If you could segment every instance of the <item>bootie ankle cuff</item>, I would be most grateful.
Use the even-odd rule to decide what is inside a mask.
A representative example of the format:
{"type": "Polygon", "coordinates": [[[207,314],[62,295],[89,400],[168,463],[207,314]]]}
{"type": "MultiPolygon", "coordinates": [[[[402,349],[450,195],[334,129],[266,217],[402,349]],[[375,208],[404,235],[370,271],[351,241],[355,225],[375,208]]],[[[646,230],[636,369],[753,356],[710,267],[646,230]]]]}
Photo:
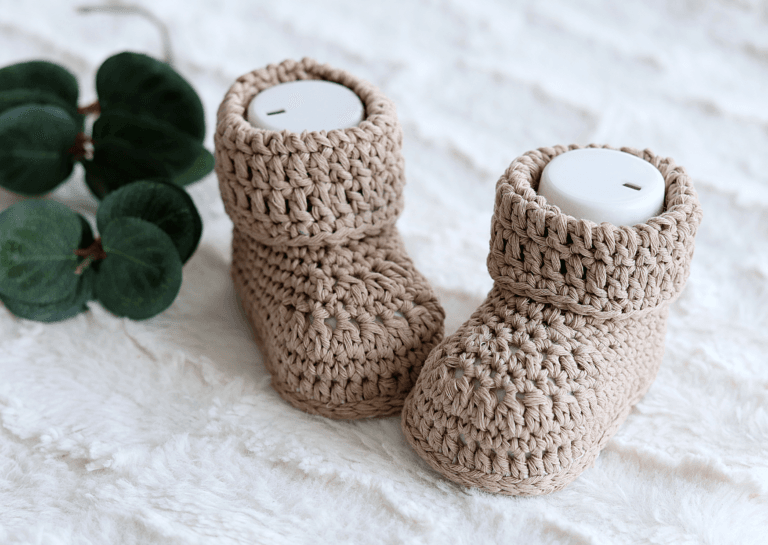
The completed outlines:
{"type": "Polygon", "coordinates": [[[342,243],[376,233],[393,224],[403,208],[404,162],[401,152],[402,133],[392,101],[373,85],[346,72],[305,58],[299,62],[289,60],[254,71],[239,77],[226,94],[218,112],[218,123],[215,135],[216,170],[225,207],[237,229],[263,244],[277,246],[317,246],[342,243]],[[301,79],[322,79],[346,85],[359,96],[365,107],[365,119],[356,127],[328,131],[280,132],[253,127],[246,119],[246,109],[255,95],[271,86],[301,79]]]}
{"type": "Polygon", "coordinates": [[[573,145],[538,149],[525,154],[513,162],[497,183],[490,249],[487,262],[490,275],[511,293],[577,313],[603,319],[618,317],[653,308],[678,296],[687,280],[694,247],[694,239],[702,214],[690,177],[670,159],[659,157],[647,150],[620,149],[650,162],[663,174],[666,185],[664,212],[634,227],[595,223],[588,220],[580,220],[565,214],[536,193],[541,173],[548,162],[559,154],[581,147],[573,145]]]}

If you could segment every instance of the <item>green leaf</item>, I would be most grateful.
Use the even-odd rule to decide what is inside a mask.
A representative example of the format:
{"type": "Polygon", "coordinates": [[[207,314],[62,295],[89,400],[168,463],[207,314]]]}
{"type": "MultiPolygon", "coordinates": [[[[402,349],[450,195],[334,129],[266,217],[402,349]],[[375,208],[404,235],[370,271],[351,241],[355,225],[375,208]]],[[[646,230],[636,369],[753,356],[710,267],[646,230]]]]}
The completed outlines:
{"type": "Polygon", "coordinates": [[[0,186],[16,193],[28,196],[39,195],[49,192],[68,177],[72,171],[75,159],[67,151],[74,145],[78,130],[78,123],[64,110],[55,106],[26,105],[13,108],[0,115],[0,186]]]}
{"type": "Polygon", "coordinates": [[[102,198],[110,192],[128,183],[141,179],[174,179],[180,176],[186,179],[191,179],[190,172],[200,174],[202,169],[195,171],[206,151],[202,145],[186,134],[177,130],[167,123],[122,112],[102,113],[93,126],[94,155],[93,160],[84,162],[86,170],[86,181],[96,196],[102,198]]]}
{"type": "Polygon", "coordinates": [[[42,322],[55,322],[68,319],[88,309],[87,304],[93,297],[94,270],[88,268],[81,275],[72,293],[62,300],[44,304],[29,303],[13,299],[0,294],[0,300],[11,313],[21,318],[42,322]]]}
{"type": "Polygon", "coordinates": [[[75,271],[81,260],[74,252],[84,240],[90,238],[83,233],[86,227],[80,216],[62,204],[52,201],[29,200],[16,203],[0,214],[0,294],[16,301],[41,305],[61,301],[69,297],[75,289],[79,279],[75,271]]]}
{"type": "Polygon", "coordinates": [[[194,90],[186,80],[167,64],[142,54],[125,52],[111,57],[102,64],[97,73],[96,86],[102,113],[108,113],[118,110],[164,121],[188,135],[198,143],[202,142],[205,135],[205,123],[202,103],[194,90]]]}
{"type": "Polygon", "coordinates": [[[176,184],[182,186],[186,186],[203,178],[209,174],[214,168],[214,156],[206,149],[201,147],[200,152],[195,160],[188,169],[174,176],[172,181],[176,184]]]}
{"type": "Polygon", "coordinates": [[[121,217],[136,217],[150,222],[161,228],[172,239],[183,264],[189,259],[197,247],[202,233],[202,220],[190,196],[181,188],[168,182],[138,181],[124,186],[106,197],[99,207],[97,213],[97,227],[102,233],[113,219],[121,217]]]}
{"type": "Polygon", "coordinates": [[[170,170],[175,174],[186,171],[197,160],[201,152],[201,144],[184,133],[179,131],[172,126],[164,122],[124,112],[114,111],[110,113],[102,113],[94,124],[92,136],[94,141],[94,159],[100,140],[105,139],[113,139],[124,142],[148,158],[166,164],[170,170]]]}
{"type": "Polygon", "coordinates": [[[48,92],[60,98],[69,107],[64,107],[65,111],[72,108],[77,109],[78,96],[78,85],[75,76],[63,67],[59,65],[44,61],[31,61],[11,65],[0,69],[0,91],[23,89],[30,89],[48,92]]]}
{"type": "Polygon", "coordinates": [[[77,113],[77,106],[69,103],[56,94],[50,91],[41,89],[19,88],[21,89],[15,89],[0,91],[0,114],[15,107],[31,104],[46,105],[57,106],[69,113],[73,118],[79,121],[85,117],[77,113]]]}
{"type": "Polygon", "coordinates": [[[173,242],[167,234],[154,224],[135,217],[120,217],[112,220],[102,232],[102,243],[107,256],[102,262],[95,283],[95,296],[110,312],[136,320],[146,319],[159,314],[171,305],[179,291],[182,279],[182,264],[173,242]]]}
{"type": "Polygon", "coordinates": [[[106,137],[94,143],[94,156],[93,160],[82,162],[85,169],[85,179],[89,188],[97,198],[102,199],[112,192],[126,185],[138,180],[157,179],[167,179],[171,177],[170,169],[163,163],[151,157],[147,157],[141,150],[137,150],[128,143],[119,139],[106,137]]]}

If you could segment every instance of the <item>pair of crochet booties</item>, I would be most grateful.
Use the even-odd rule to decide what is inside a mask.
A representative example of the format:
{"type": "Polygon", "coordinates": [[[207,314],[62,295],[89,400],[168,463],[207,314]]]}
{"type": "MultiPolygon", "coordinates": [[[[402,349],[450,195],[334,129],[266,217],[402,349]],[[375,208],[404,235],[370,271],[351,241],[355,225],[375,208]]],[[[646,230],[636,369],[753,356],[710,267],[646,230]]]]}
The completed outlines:
{"type": "Polygon", "coordinates": [[[497,184],[488,267],[495,284],[484,303],[459,330],[443,340],[444,312],[426,279],[413,267],[394,224],[403,207],[404,164],[401,153],[402,133],[391,101],[370,84],[342,71],[306,59],[271,65],[238,78],[219,107],[215,139],[216,168],[225,209],[234,222],[232,276],[277,392],[295,408],[332,418],[349,419],[402,414],[402,431],[417,453],[436,470],[457,483],[498,493],[526,495],[547,493],[562,488],[587,468],[650,386],[662,361],[668,304],[679,295],[688,276],[701,209],[689,176],[669,159],[625,148],[658,168],[667,182],[664,213],[632,228],[598,224],[568,216],[535,192],[543,168],[554,156],[579,146],[538,149],[515,159],[497,184]],[[358,94],[365,106],[365,118],[356,128],[296,133],[256,129],[244,117],[254,95],[273,85],[300,79],[325,79],[345,85],[358,94]]]}

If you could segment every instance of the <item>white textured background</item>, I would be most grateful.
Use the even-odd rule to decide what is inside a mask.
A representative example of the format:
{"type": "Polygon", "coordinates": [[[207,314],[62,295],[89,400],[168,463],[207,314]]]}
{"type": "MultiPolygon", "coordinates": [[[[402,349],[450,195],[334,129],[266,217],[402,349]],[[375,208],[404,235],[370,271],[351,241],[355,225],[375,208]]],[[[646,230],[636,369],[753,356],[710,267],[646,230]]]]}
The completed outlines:
{"type": "MultiPolygon", "coordinates": [[[[589,142],[647,147],[684,165],[694,178],[705,212],[691,277],[670,318],[665,359],[656,382],[591,468],[562,492],[539,498],[508,498],[462,489],[438,477],[406,446],[397,419],[347,423],[308,416],[289,407],[273,392],[228,276],[231,223],[223,211],[214,174],[190,189],[204,217],[204,239],[186,268],[180,296],[167,312],[145,323],[116,319],[94,302],[90,311],[62,324],[44,325],[16,319],[0,306],[0,542],[53,544],[194,543],[708,543],[761,544],[768,540],[768,24],[768,3],[760,0],[451,2],[408,1],[141,1],[169,26],[179,71],[198,89],[206,108],[210,149],[216,108],[228,86],[238,75],[281,59],[311,56],[368,78],[395,100],[405,132],[406,210],[398,223],[414,261],[438,290],[448,312],[447,333],[466,319],[492,285],[485,268],[495,181],[514,157],[538,146],[589,142]]],[[[161,55],[157,29],[138,16],[76,15],[77,2],[0,0],[0,66],[28,59],[47,59],[67,65],[81,80],[81,105],[94,100],[93,79],[97,66],[111,54],[128,49],[161,55]]],[[[51,197],[90,215],[96,208],[78,173],[51,197]]],[[[0,210],[16,198],[0,191],[0,210]]]]}

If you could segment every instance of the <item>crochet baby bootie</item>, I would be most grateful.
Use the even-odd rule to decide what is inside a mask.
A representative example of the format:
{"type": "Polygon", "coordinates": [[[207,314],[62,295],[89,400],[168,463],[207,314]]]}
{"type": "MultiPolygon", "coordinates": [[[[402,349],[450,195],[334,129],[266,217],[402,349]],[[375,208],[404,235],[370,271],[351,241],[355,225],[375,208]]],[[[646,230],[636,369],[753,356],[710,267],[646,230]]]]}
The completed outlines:
{"type": "Polygon", "coordinates": [[[216,171],[225,208],[234,223],[233,236],[232,277],[277,392],[294,407],[331,418],[348,419],[398,414],[430,351],[443,337],[444,312],[426,279],[414,267],[394,224],[403,207],[404,161],[401,152],[402,134],[393,103],[374,86],[338,69],[305,58],[299,62],[290,60],[245,74],[232,85],[219,108],[215,145],[216,171]],[[274,85],[301,79],[324,79],[345,85],[359,96],[365,107],[365,119],[354,128],[296,133],[255,128],[245,118],[247,107],[256,94],[274,85]]]}
{"type": "Polygon", "coordinates": [[[553,157],[579,146],[557,147],[528,152],[514,161],[497,183],[488,268],[495,283],[486,300],[457,332],[447,337],[430,355],[403,409],[402,426],[409,443],[433,468],[457,483],[503,494],[534,495],[560,490],[589,466],[652,383],[662,359],[669,303],[679,295],[688,277],[696,231],[703,215],[690,178],[681,167],[648,151],[621,149],[651,163],[662,172],[666,187],[664,213],[634,227],[616,227],[606,223],[600,225],[566,215],[535,192],[543,169],[553,157]]]}

